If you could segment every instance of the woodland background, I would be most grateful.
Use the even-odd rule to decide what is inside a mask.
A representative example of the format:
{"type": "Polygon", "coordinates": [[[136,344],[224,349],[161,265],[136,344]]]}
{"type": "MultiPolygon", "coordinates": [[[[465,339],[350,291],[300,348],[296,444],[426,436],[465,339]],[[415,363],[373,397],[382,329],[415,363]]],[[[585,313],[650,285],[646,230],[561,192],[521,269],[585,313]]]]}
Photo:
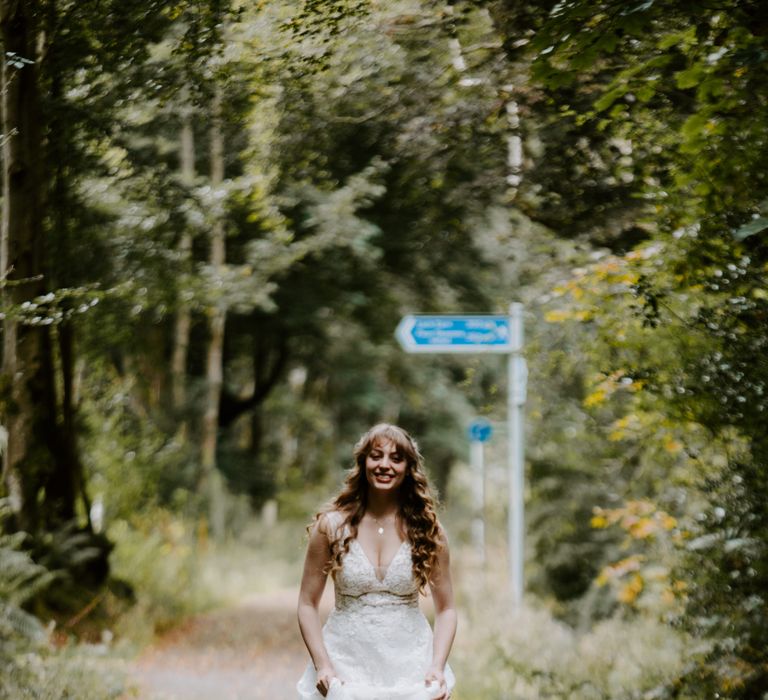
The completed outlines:
{"type": "Polygon", "coordinates": [[[231,0],[0,0],[2,43],[2,370],[0,384],[3,468],[0,508],[0,697],[119,697],[126,689],[108,659],[138,647],[182,617],[254,589],[297,585],[304,523],[340,483],[358,434],[380,419],[402,424],[420,440],[454,546],[462,624],[454,656],[464,698],[768,698],[768,358],[768,181],[768,19],[759,0],[476,1],[231,0]],[[505,599],[503,432],[506,382],[502,358],[405,355],[392,334],[404,312],[504,312],[512,300],[525,302],[529,384],[527,412],[527,602],[516,614],[505,599]],[[489,563],[482,586],[470,542],[466,424],[480,414],[500,426],[489,454],[489,563]]]}

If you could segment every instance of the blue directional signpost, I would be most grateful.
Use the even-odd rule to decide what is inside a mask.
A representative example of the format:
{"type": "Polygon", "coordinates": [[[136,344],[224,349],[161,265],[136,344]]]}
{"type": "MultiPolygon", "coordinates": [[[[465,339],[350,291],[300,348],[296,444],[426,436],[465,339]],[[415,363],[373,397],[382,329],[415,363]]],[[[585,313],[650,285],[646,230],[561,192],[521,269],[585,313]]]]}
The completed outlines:
{"type": "Polygon", "coordinates": [[[480,352],[501,353],[508,353],[513,350],[510,324],[510,317],[501,315],[424,315],[405,315],[397,326],[396,336],[402,347],[409,353],[476,353],[480,352]]]}
{"type": "Polygon", "coordinates": [[[508,315],[479,314],[455,315],[417,314],[403,316],[394,334],[404,350],[410,353],[495,353],[508,355],[508,441],[509,509],[508,515],[510,578],[513,601],[517,604],[521,603],[523,591],[524,505],[524,483],[523,470],[524,452],[523,407],[526,400],[527,366],[521,353],[523,344],[522,304],[512,303],[508,315]]]}

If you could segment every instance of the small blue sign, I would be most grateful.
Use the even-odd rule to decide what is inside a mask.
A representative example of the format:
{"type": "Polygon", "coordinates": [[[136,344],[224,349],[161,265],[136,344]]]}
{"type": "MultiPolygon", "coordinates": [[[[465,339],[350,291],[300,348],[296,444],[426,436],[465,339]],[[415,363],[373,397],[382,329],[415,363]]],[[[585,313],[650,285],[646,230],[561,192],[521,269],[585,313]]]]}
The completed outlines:
{"type": "Polygon", "coordinates": [[[515,350],[510,328],[510,317],[503,315],[479,315],[407,315],[402,318],[395,332],[396,338],[405,350],[412,353],[475,353],[480,352],[509,353],[515,350]]]}
{"type": "Polygon", "coordinates": [[[493,430],[491,424],[488,420],[481,418],[473,420],[468,429],[470,440],[477,442],[486,442],[491,438],[493,430]]]}

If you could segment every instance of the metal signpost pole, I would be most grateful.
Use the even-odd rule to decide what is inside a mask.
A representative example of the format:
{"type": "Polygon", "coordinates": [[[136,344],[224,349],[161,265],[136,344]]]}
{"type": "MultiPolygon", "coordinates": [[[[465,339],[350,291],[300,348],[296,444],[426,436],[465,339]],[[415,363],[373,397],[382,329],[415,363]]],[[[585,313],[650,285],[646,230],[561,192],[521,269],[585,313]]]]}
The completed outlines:
{"type": "Polygon", "coordinates": [[[524,586],[524,435],[523,408],[526,398],[527,369],[525,359],[520,355],[523,345],[523,305],[519,303],[512,303],[509,311],[512,349],[508,356],[508,459],[509,487],[508,534],[510,579],[513,604],[517,606],[521,605],[524,586]]]}
{"type": "Polygon", "coordinates": [[[473,545],[481,565],[485,565],[485,478],[484,455],[484,443],[491,439],[493,430],[490,422],[484,418],[477,418],[470,424],[468,432],[470,443],[470,458],[472,473],[472,491],[473,501],[472,534],[473,545]]]}
{"type": "Polygon", "coordinates": [[[484,525],[484,516],[483,512],[484,506],[484,443],[477,440],[471,440],[470,447],[473,482],[473,504],[472,535],[473,545],[481,564],[485,564],[484,525]]]}

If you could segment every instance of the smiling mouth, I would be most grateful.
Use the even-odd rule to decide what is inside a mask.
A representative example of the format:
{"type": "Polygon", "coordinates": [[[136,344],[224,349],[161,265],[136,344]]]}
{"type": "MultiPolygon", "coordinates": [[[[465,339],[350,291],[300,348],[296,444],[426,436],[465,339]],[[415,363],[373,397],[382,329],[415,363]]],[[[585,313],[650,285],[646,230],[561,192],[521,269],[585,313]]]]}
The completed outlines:
{"type": "Polygon", "coordinates": [[[391,481],[394,477],[395,476],[389,473],[382,473],[374,472],[374,476],[377,480],[386,481],[391,481]]]}

